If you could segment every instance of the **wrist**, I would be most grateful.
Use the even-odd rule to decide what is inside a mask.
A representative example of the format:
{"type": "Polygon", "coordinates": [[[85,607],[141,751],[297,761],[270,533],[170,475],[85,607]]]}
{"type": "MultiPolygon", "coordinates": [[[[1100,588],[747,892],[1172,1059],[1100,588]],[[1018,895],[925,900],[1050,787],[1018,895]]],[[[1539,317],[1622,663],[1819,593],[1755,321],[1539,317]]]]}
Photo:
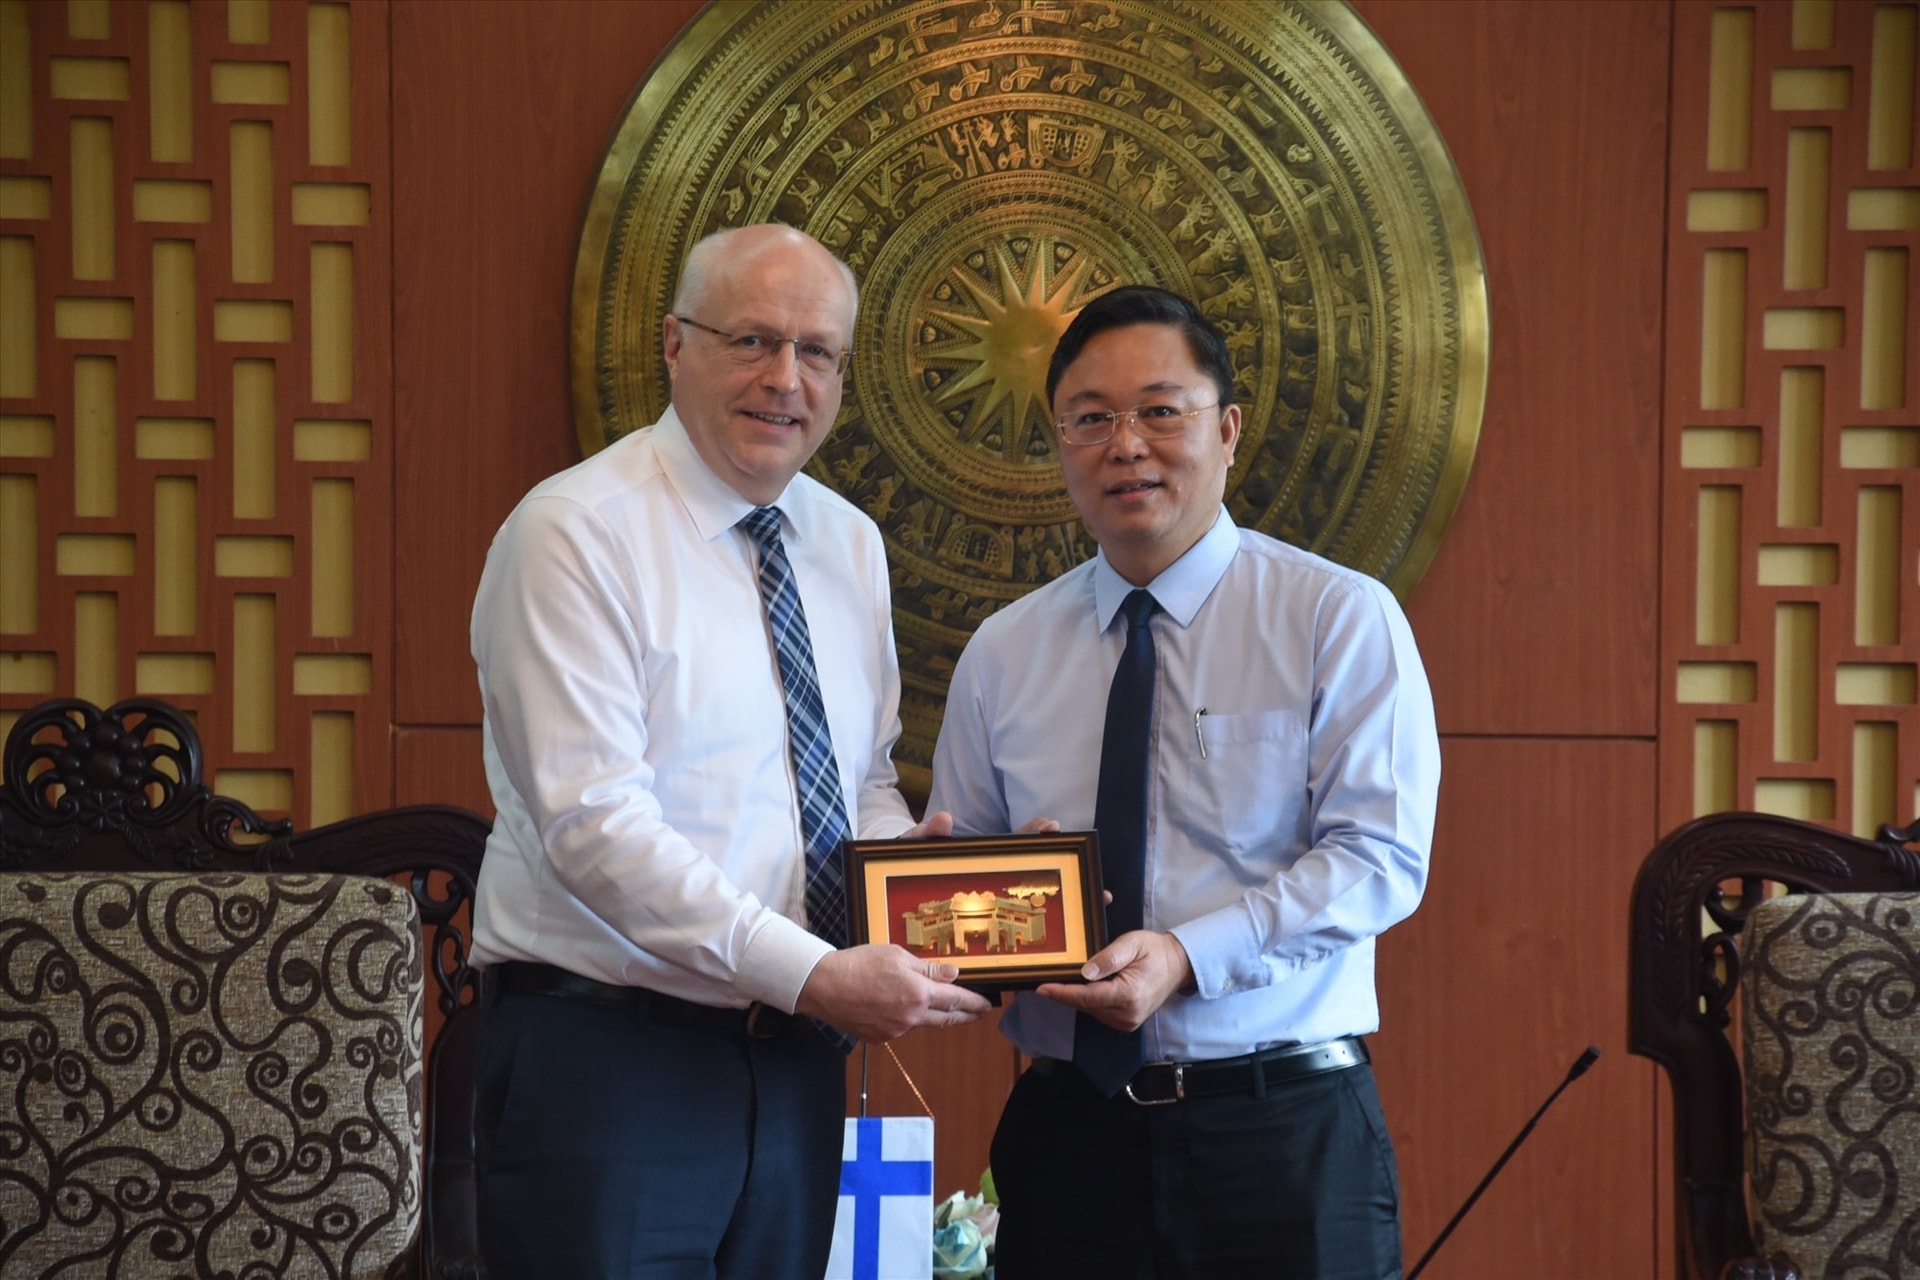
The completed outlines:
{"type": "Polygon", "coordinates": [[[1192,996],[1198,993],[1197,976],[1186,948],[1177,935],[1168,932],[1165,936],[1171,941],[1177,978],[1174,987],[1175,993],[1184,996],[1192,996]]]}

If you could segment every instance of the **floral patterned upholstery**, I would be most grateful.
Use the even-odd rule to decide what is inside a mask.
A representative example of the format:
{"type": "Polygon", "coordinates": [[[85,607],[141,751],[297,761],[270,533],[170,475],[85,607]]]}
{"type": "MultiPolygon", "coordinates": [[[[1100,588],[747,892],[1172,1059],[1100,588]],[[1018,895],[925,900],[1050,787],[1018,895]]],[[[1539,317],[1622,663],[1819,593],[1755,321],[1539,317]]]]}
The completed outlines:
{"type": "Polygon", "coordinates": [[[387,879],[339,874],[24,872],[0,875],[0,1243],[0,1275],[28,1277],[375,1277],[409,1268],[423,1204],[420,1178],[423,968],[419,914],[412,893],[387,879]]]}
{"type": "Polygon", "coordinates": [[[1754,1240],[1761,1254],[1788,1258],[1806,1280],[1854,1280],[1920,1274],[1920,1011],[1920,893],[1801,894],[1769,900],[1750,913],[1741,948],[1744,971],[1742,1011],[1754,1240]]]}

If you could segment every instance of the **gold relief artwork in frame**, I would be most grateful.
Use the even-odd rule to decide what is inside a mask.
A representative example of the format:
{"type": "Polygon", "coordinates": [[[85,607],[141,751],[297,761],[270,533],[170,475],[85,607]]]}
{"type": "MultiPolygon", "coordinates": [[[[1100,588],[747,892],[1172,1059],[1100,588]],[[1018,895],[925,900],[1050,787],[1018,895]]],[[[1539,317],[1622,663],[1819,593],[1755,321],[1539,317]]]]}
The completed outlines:
{"type": "Polygon", "coordinates": [[[657,419],[669,398],[658,338],[684,253],[700,236],[725,227],[775,220],[807,230],[850,263],[862,290],[842,416],[807,470],[873,516],[887,539],[903,688],[899,765],[906,785],[924,789],[952,666],[979,621],[1094,553],[1062,487],[1044,391],[1047,355],[1087,300],[1122,283],[1154,283],[1193,298],[1226,335],[1246,424],[1226,493],[1233,519],[1380,577],[1405,598],[1429,563],[1462,491],[1477,439],[1487,371],[1487,306],[1481,252],[1465,195],[1435,127],[1390,55],[1347,5],[1231,0],[851,0],[803,4],[721,0],[698,13],[645,77],[617,123],[583,222],[573,284],[571,353],[575,429],[587,454],[657,419]]]}

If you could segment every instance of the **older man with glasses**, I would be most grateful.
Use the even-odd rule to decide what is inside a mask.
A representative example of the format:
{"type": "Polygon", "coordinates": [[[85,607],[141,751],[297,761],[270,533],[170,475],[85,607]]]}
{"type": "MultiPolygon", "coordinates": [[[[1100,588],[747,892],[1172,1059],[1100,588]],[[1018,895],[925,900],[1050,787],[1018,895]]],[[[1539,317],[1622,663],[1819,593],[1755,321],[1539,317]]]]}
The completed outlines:
{"type": "Polygon", "coordinates": [[[1066,491],[1099,546],[1099,556],[987,619],[957,663],[935,757],[932,799],[964,833],[1005,832],[1041,814],[1099,834],[1111,943],[1084,966],[1085,984],[1046,984],[1012,1004],[1001,1028],[1034,1061],[1007,1101],[990,1155],[1001,1204],[998,1280],[1221,1280],[1384,1280],[1401,1274],[1395,1165],[1361,1036],[1378,1028],[1373,938],[1414,910],[1424,892],[1440,765],[1431,695],[1409,626],[1390,592],[1376,580],[1232,523],[1222,501],[1243,425],[1224,339],[1188,300],[1137,285],[1098,296],[1078,313],[1053,352],[1047,379],[1066,491]]]}
{"type": "Polygon", "coordinates": [[[952,984],[957,970],[887,946],[849,947],[839,840],[947,833],[945,814],[915,827],[890,765],[900,701],[886,567],[878,530],[861,512],[799,471],[832,426],[840,405],[857,302],[852,274],[813,239],[785,226],[752,226],[712,235],[690,250],[662,337],[673,397],[663,418],[529,492],[495,536],[474,607],[471,638],[484,704],[483,751],[498,815],[479,879],[473,950],[487,977],[477,1072],[481,1240],[491,1278],[718,1277],[722,1280],[815,1280],[825,1270],[838,1191],[847,1046],[979,1018],[987,1001],[952,984]]]}

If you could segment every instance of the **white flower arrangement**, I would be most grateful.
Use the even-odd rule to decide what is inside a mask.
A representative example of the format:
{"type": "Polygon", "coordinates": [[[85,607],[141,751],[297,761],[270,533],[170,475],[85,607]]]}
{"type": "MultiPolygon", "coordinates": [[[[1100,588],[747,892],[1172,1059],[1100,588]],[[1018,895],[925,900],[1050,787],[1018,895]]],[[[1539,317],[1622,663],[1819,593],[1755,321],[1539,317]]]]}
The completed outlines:
{"type": "Polygon", "coordinates": [[[980,1195],[970,1195],[958,1191],[934,1208],[933,1276],[941,1280],[985,1280],[992,1275],[994,1244],[999,1218],[998,1200],[990,1168],[982,1175],[980,1195]]]}

